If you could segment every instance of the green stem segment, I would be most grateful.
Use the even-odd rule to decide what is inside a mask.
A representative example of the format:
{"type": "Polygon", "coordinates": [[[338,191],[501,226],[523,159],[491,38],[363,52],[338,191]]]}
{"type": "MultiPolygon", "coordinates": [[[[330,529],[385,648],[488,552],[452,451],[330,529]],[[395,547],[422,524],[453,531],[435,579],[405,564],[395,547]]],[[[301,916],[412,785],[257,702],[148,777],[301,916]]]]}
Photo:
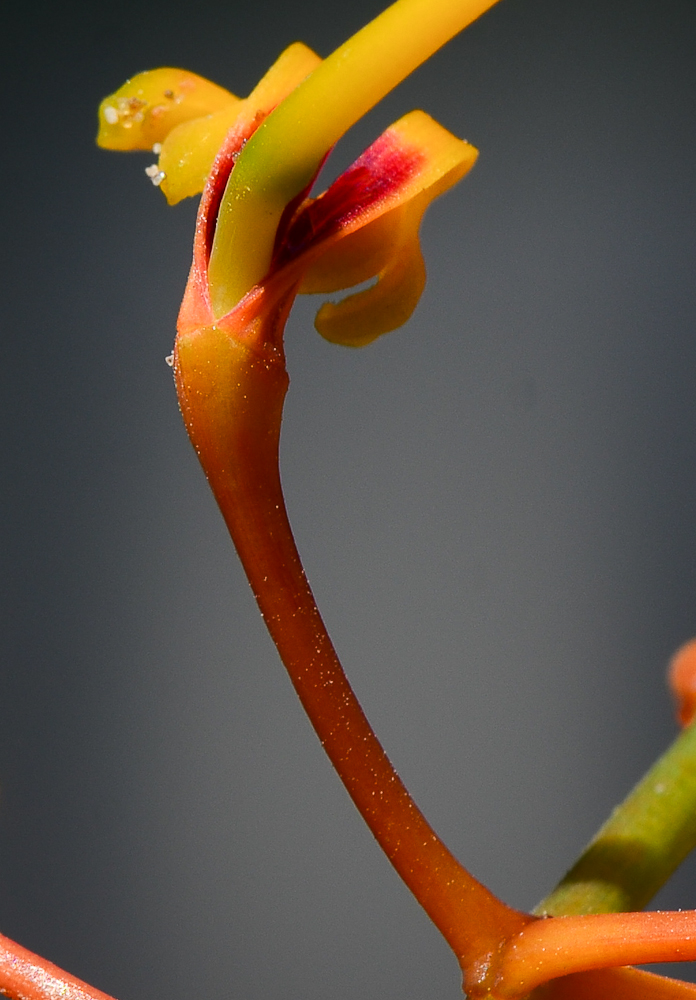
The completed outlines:
{"type": "Polygon", "coordinates": [[[696,725],[683,731],[627,797],[614,811],[558,886],[535,910],[536,914],[553,916],[631,911],[642,909],[696,845],[696,725]]]}

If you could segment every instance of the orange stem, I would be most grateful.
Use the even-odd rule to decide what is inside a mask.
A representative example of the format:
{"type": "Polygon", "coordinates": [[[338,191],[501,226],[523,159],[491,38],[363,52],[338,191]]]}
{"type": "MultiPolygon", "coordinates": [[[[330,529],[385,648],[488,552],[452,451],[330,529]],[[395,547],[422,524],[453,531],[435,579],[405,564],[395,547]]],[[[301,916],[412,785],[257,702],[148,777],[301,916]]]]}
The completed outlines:
{"type": "Polygon", "coordinates": [[[0,934],[0,992],[14,1000],[112,1000],[112,998],[0,934]]]}
{"type": "Polygon", "coordinates": [[[696,640],[692,639],[677,650],[670,663],[668,673],[668,683],[676,703],[677,720],[681,726],[690,725],[696,715],[696,640]]]}
{"type": "Polygon", "coordinates": [[[512,1000],[523,997],[533,988],[550,979],[588,970],[654,962],[685,961],[696,959],[696,911],[638,912],[576,916],[563,916],[537,921],[522,929],[503,949],[496,967],[497,978],[493,993],[496,998],[512,1000]]]}
{"type": "Polygon", "coordinates": [[[282,409],[288,382],[282,350],[282,331],[295,289],[288,292],[274,309],[269,292],[259,287],[223,320],[204,329],[179,329],[174,366],[180,404],[186,425],[230,532],[262,614],[299,697],[324,748],[360,812],[389,859],[466,967],[474,963],[482,970],[501,941],[533,919],[506,906],[463,868],[433,831],[404,786],[375,735],[345,675],[315,603],[296,548],[286,512],[279,473],[278,450],[282,409]]]}
{"type": "Polygon", "coordinates": [[[533,1000],[694,1000],[696,996],[696,984],[657,975],[629,967],[596,970],[573,974],[549,981],[536,989],[532,995],[533,1000]]]}

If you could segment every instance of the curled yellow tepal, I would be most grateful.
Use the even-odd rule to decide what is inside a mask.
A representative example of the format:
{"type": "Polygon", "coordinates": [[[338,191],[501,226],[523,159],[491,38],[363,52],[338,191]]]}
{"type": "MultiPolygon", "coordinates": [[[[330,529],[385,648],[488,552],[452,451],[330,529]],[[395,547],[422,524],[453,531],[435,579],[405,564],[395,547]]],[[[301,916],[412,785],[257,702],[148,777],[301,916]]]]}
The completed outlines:
{"type": "Polygon", "coordinates": [[[191,72],[170,68],[161,69],[140,73],[130,79],[112,95],[104,99],[99,108],[99,130],[97,141],[103,148],[115,150],[146,150],[161,142],[177,126],[189,120],[235,106],[239,100],[226,90],[191,72]]]}

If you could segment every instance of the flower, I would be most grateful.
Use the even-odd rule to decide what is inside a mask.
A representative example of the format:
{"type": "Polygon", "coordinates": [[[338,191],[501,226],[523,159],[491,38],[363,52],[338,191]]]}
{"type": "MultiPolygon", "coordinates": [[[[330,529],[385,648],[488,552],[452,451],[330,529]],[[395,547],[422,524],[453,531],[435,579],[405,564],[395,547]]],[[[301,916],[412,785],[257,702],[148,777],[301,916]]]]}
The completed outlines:
{"type": "MultiPolygon", "coordinates": [[[[269,303],[293,288],[302,293],[335,292],[375,278],[377,283],[337,304],[325,304],[316,319],[317,330],[330,341],[359,347],[404,323],[414,310],[425,284],[425,269],[418,241],[419,224],[430,202],[457,182],[474,164],[477,154],[473,146],[454,137],[423,112],[412,112],[391,127],[322,195],[289,204],[276,237],[271,266],[254,291],[257,310],[270,308],[269,303]]],[[[242,149],[270,112],[321,60],[307,47],[297,42],[283,53],[246,100],[241,101],[205,80],[177,70],[161,69],[138,75],[100,106],[99,144],[111,149],[140,148],[155,138],[160,160],[147,172],[161,187],[171,205],[204,189],[196,231],[193,266],[180,316],[181,330],[222,321],[219,304],[228,283],[226,274],[216,282],[210,273],[213,254],[221,255],[216,227],[229,177],[242,149]],[[205,94],[210,94],[211,113],[203,115],[205,94]]],[[[231,310],[224,322],[228,327],[235,322],[231,310]]]]}
{"type": "Polygon", "coordinates": [[[610,996],[634,999],[696,997],[696,986],[616,966],[696,957],[696,913],[562,913],[545,919],[515,911],[496,898],[453,857],[413,802],[368,723],[340,665],[306,579],[285,510],[278,468],[280,425],[287,384],[282,331],[296,293],[333,293],[373,279],[373,284],[319,310],[315,326],[328,341],[360,347],[403,324],[415,308],[426,279],[417,230],[431,200],[451,187],[474,165],[477,151],[417,110],[392,125],[322,195],[310,196],[312,185],[333,144],[355,120],[443,42],[491,4],[491,0],[399,0],[325,61],[300,43],[288,47],[245,101],[180,69],[162,69],[137,76],[101,105],[100,143],[113,149],[155,147],[160,159],[147,172],[172,203],[202,190],[194,242],[193,261],[179,317],[173,364],[180,405],[188,431],[227,524],[262,613],[297,692],[336,770],[387,856],[451,945],[463,969],[465,990],[471,997],[518,1000],[537,989],[555,1000],[610,996]]]}

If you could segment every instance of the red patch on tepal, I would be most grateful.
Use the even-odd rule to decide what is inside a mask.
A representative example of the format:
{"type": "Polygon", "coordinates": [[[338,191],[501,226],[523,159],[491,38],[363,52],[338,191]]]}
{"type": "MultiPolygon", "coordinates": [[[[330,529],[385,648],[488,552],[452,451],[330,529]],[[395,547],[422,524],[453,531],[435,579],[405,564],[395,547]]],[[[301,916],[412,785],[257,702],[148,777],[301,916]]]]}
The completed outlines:
{"type": "Polygon", "coordinates": [[[273,268],[275,270],[285,266],[298,256],[347,227],[359,228],[361,215],[365,215],[365,224],[376,214],[373,210],[391,199],[397,205],[399,190],[418,172],[427,155],[416,146],[406,146],[401,136],[389,128],[321,195],[301,207],[290,224],[278,249],[273,268]]]}

